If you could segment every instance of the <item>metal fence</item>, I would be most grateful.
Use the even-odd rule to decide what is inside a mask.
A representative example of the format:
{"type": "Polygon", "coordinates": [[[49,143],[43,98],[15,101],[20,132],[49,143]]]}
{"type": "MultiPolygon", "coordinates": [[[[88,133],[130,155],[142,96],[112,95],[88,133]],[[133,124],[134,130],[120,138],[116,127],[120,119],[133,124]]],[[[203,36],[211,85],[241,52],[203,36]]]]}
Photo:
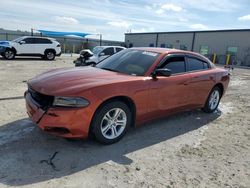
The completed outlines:
{"type": "MultiPolygon", "coordinates": [[[[126,44],[123,42],[107,40],[102,40],[85,38],[65,37],[51,37],[54,38],[61,44],[63,53],[78,53],[83,49],[91,49],[91,50],[96,46],[123,46],[126,44]]],[[[13,40],[19,37],[25,36],[29,36],[30,34],[29,32],[21,34],[9,33],[5,32],[7,33],[0,33],[0,40],[9,41],[13,40]]],[[[40,36],[42,35],[38,33],[34,33],[33,36],[40,36]]]]}

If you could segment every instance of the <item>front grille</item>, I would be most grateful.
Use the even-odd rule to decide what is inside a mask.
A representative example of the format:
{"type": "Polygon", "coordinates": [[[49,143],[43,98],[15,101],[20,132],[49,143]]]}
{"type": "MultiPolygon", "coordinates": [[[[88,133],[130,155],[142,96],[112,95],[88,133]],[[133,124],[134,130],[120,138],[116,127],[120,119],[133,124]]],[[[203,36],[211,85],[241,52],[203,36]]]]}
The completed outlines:
{"type": "Polygon", "coordinates": [[[32,98],[39,106],[41,108],[44,110],[47,110],[49,106],[51,106],[53,103],[54,97],[52,96],[42,94],[30,88],[28,88],[28,92],[29,92],[32,98]]]}

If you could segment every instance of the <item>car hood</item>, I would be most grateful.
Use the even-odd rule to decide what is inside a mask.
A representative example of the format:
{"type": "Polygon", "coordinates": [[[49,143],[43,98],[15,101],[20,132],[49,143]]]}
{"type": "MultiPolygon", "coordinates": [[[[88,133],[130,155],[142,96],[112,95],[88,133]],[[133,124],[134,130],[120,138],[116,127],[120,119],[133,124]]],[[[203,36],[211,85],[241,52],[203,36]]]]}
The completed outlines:
{"type": "Polygon", "coordinates": [[[11,43],[8,41],[0,41],[0,45],[9,45],[11,43]]]}
{"type": "Polygon", "coordinates": [[[0,47],[11,47],[10,44],[10,42],[8,41],[0,41],[0,47]]]}
{"type": "Polygon", "coordinates": [[[135,77],[133,76],[127,75],[115,72],[105,70],[93,67],[80,67],[78,68],[71,68],[55,69],[44,73],[39,75],[28,81],[28,86],[34,90],[41,93],[48,95],[61,96],[72,96],[80,94],[81,92],[89,89],[95,87],[107,84],[118,82],[126,81],[135,77]]]}

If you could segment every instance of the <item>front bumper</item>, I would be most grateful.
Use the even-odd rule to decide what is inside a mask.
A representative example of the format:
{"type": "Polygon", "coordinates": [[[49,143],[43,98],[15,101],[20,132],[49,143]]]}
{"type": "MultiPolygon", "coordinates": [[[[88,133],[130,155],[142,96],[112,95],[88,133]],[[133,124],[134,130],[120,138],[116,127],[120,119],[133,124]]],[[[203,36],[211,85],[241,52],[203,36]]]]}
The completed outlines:
{"type": "Polygon", "coordinates": [[[58,53],[55,55],[59,57],[60,55],[61,57],[62,52],[58,53]]]}
{"type": "Polygon", "coordinates": [[[5,52],[6,48],[1,46],[0,47],[0,55],[5,52]]]}
{"type": "Polygon", "coordinates": [[[38,127],[47,132],[54,135],[67,138],[87,138],[91,121],[91,113],[85,108],[70,108],[56,107],[52,107],[45,111],[40,108],[38,104],[34,101],[29,92],[25,92],[25,96],[27,113],[34,123],[38,125],[38,127]]]}

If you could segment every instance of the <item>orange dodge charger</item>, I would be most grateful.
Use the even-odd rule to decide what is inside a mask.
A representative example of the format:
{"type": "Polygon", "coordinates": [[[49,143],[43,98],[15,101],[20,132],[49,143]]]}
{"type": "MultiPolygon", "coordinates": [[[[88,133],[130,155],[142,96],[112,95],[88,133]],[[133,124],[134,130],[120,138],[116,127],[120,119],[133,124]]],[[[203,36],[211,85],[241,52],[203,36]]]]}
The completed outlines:
{"type": "Polygon", "coordinates": [[[28,89],[25,94],[27,112],[30,117],[40,128],[49,133],[68,138],[87,138],[89,134],[93,134],[98,141],[105,144],[110,144],[116,142],[123,137],[129,126],[141,124],[147,121],[162,117],[181,111],[189,110],[197,108],[201,108],[205,112],[210,113],[216,110],[219,104],[220,100],[228,86],[229,80],[229,74],[227,70],[221,68],[217,68],[206,58],[196,53],[186,51],[157,48],[131,48],[122,51],[102,61],[94,67],[90,67],[66,68],[54,70],[39,75],[28,81],[28,89]]]}

